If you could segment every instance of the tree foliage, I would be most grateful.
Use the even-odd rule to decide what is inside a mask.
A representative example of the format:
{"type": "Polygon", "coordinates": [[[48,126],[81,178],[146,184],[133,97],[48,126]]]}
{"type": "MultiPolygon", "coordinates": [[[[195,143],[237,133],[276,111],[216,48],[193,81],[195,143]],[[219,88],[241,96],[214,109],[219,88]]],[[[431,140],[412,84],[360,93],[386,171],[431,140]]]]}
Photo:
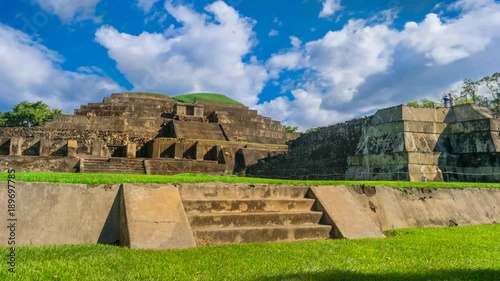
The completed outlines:
{"type": "Polygon", "coordinates": [[[409,102],[408,101],[407,106],[411,107],[420,108],[435,108],[439,106],[440,104],[428,99],[423,99],[419,102],[420,101],[415,101],[409,102]]]}
{"type": "MultiPolygon", "coordinates": [[[[446,93],[446,95],[451,94],[455,99],[455,105],[468,104],[474,104],[492,109],[496,114],[500,114],[500,73],[496,72],[490,76],[486,76],[476,82],[469,78],[465,78],[459,87],[446,93]]],[[[427,99],[423,99],[420,101],[412,101],[407,103],[407,106],[419,108],[429,108],[442,107],[442,104],[427,99]]]]}
{"type": "Polygon", "coordinates": [[[23,101],[13,107],[12,111],[5,112],[0,114],[0,126],[17,127],[32,127],[41,126],[45,124],[46,122],[51,120],[54,114],[62,114],[62,111],[59,109],[51,109],[48,105],[41,101],[36,102],[32,103],[27,101],[23,101]]]}
{"type": "Polygon", "coordinates": [[[489,92],[491,100],[490,107],[498,114],[500,114],[500,73],[497,72],[490,76],[485,76],[484,78],[479,81],[483,83],[484,83],[489,92]]]}
{"type": "Polygon", "coordinates": [[[286,126],[286,132],[291,133],[297,133],[298,131],[298,127],[286,126]]]}

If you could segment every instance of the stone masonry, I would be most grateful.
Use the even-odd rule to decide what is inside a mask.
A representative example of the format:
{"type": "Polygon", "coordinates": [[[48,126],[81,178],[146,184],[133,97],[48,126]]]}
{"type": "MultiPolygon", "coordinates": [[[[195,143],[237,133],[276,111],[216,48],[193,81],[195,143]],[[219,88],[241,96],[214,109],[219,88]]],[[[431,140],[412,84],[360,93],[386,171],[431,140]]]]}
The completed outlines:
{"type": "Polygon", "coordinates": [[[30,128],[0,128],[0,170],[14,168],[18,170],[41,171],[139,173],[169,174],[187,172],[198,172],[222,174],[238,173],[244,171],[247,165],[253,164],[262,158],[286,151],[286,142],[295,138],[299,134],[287,133],[281,123],[259,115],[248,107],[207,102],[198,102],[194,104],[180,103],[169,97],[163,95],[140,93],[118,93],[106,98],[102,102],[83,105],[71,115],[55,115],[52,121],[42,127],[30,128]]]}
{"type": "Polygon", "coordinates": [[[471,105],[464,105],[447,108],[430,109],[426,108],[413,108],[402,105],[379,110],[372,116],[326,127],[305,134],[290,143],[288,153],[264,159],[246,169],[248,174],[264,177],[284,177],[316,179],[392,180],[429,181],[467,181],[500,182],[500,119],[487,109],[471,105]]]}

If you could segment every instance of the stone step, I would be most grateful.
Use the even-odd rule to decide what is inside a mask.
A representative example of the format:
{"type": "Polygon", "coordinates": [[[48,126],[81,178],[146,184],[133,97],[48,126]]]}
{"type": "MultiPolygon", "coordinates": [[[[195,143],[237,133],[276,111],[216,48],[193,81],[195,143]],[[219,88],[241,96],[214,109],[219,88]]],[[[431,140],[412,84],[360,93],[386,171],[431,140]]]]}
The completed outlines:
{"type": "Polygon", "coordinates": [[[318,224],[323,213],[322,212],[302,211],[289,211],[287,212],[265,212],[243,213],[214,213],[192,214],[188,215],[188,220],[192,228],[192,229],[205,228],[238,227],[241,226],[260,226],[283,225],[316,225],[318,224]]]}
{"type": "Polygon", "coordinates": [[[323,225],[295,225],[293,226],[272,226],[250,227],[237,227],[217,229],[199,229],[193,230],[193,233],[197,246],[202,246],[226,244],[264,242],[292,241],[311,240],[321,240],[330,238],[330,234],[331,226],[323,225]]]}
{"type": "Polygon", "coordinates": [[[116,164],[102,163],[83,163],[87,166],[104,167],[140,167],[144,166],[142,164],[132,165],[127,164],[121,165],[116,164]]]}
{"type": "Polygon", "coordinates": [[[308,199],[304,198],[298,199],[224,199],[218,198],[216,199],[191,199],[183,200],[183,203],[186,213],[190,214],[195,213],[205,213],[228,212],[276,212],[293,210],[300,211],[298,210],[309,211],[316,200],[313,199],[308,199]]]}
{"type": "Polygon", "coordinates": [[[85,169],[83,173],[97,173],[114,174],[146,174],[142,171],[127,171],[123,170],[119,171],[99,170],[87,170],[85,169]]]}
{"type": "Polygon", "coordinates": [[[273,186],[249,184],[235,184],[207,183],[200,185],[194,186],[190,184],[183,184],[179,185],[180,194],[182,199],[201,199],[218,198],[216,197],[225,198],[256,199],[267,198],[304,198],[309,188],[301,186],[273,186]]]}
{"type": "Polygon", "coordinates": [[[87,171],[97,171],[101,170],[118,171],[126,171],[124,170],[131,171],[141,171],[145,170],[141,168],[133,169],[120,167],[116,168],[102,167],[85,167],[83,168],[87,171]]]}

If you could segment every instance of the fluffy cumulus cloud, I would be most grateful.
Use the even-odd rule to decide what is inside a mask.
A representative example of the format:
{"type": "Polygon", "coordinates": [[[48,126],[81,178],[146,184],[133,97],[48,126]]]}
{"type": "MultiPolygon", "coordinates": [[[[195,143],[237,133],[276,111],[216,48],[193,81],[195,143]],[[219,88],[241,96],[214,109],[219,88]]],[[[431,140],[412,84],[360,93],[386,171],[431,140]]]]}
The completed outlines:
{"type": "Polygon", "coordinates": [[[334,111],[326,110],[321,108],[321,104],[323,99],[322,95],[313,91],[306,91],[302,89],[296,89],[291,91],[293,98],[293,102],[287,97],[279,97],[271,101],[254,106],[259,112],[272,117],[278,120],[284,120],[284,124],[298,127],[303,131],[309,128],[333,124],[337,120],[342,120],[354,118],[355,114],[346,114],[334,111]]]}
{"type": "Polygon", "coordinates": [[[76,21],[91,19],[95,21],[99,21],[99,18],[95,16],[95,11],[97,4],[102,0],[80,0],[76,1],[72,0],[32,0],[36,3],[45,11],[56,15],[60,18],[62,22],[66,23],[70,23],[76,21]]]}
{"type": "Polygon", "coordinates": [[[483,0],[479,1],[465,0],[456,2],[449,9],[458,9],[463,11],[458,19],[442,19],[436,14],[432,13],[427,15],[424,21],[420,23],[413,22],[409,22],[405,25],[405,29],[401,34],[405,43],[438,64],[447,64],[460,59],[468,57],[473,54],[484,50],[489,43],[493,40],[500,37],[499,26],[500,28],[500,5],[493,0],[483,0]]]}
{"type": "Polygon", "coordinates": [[[96,33],[96,40],[107,49],[109,56],[117,62],[117,67],[134,86],[135,90],[156,91],[172,95],[199,91],[223,93],[250,106],[256,104],[258,100],[257,96],[262,90],[269,76],[265,66],[255,57],[249,55],[256,43],[255,36],[252,30],[254,22],[250,19],[240,16],[238,12],[223,2],[218,1],[206,6],[204,13],[199,13],[186,6],[172,4],[171,1],[167,1],[165,7],[168,13],[179,23],[179,27],[171,26],[162,33],[154,33],[144,32],[138,35],[124,33],[111,26],[103,26],[96,33]]]}
{"type": "Polygon", "coordinates": [[[323,0],[323,4],[322,5],[323,7],[319,15],[320,18],[326,18],[332,16],[338,11],[342,9],[341,2],[340,0],[323,0]]]}
{"type": "Polygon", "coordinates": [[[390,22],[375,23],[362,20],[351,20],[340,30],[329,31],[321,38],[317,40],[293,45],[291,48],[275,54],[266,62],[272,80],[288,72],[298,72],[299,79],[294,83],[291,98],[280,97],[258,106],[264,114],[283,120],[287,123],[305,129],[312,126],[326,125],[361,115],[370,113],[375,109],[426,97],[436,96],[464,77],[478,78],[496,71],[494,66],[500,64],[500,58],[496,55],[500,49],[500,3],[490,0],[460,0],[446,7],[459,15],[454,18],[445,18],[433,13],[428,14],[422,22],[408,22],[401,31],[392,27],[390,22]]]}
{"type": "Polygon", "coordinates": [[[85,101],[101,98],[110,92],[122,90],[116,83],[100,74],[101,70],[95,67],[81,67],[77,72],[61,70],[60,65],[63,59],[59,54],[34,41],[24,33],[7,26],[0,24],[0,52],[6,55],[0,56],[0,93],[2,93],[2,110],[9,110],[13,105],[21,100],[35,101],[42,100],[52,106],[62,109],[66,112],[70,112],[85,101]]]}
{"type": "Polygon", "coordinates": [[[160,1],[161,0],[138,0],[137,2],[137,6],[141,9],[146,13],[150,12],[154,4],[160,1]]]}

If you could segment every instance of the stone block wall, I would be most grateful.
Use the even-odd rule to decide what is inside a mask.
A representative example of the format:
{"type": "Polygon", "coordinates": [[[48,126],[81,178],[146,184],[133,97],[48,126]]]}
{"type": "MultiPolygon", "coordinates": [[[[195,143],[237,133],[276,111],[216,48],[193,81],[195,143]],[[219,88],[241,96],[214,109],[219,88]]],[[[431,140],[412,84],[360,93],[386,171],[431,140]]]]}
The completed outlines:
{"type": "Polygon", "coordinates": [[[377,180],[444,181],[473,181],[496,182],[500,181],[500,166],[498,162],[500,151],[500,120],[495,118],[488,109],[470,105],[456,106],[451,109],[447,108],[430,109],[412,108],[402,105],[380,110],[373,116],[323,128],[304,134],[289,144],[289,151],[285,154],[263,159],[248,169],[247,174],[254,176],[285,178],[377,180]]]}
{"type": "Polygon", "coordinates": [[[372,118],[370,124],[363,129],[363,135],[360,140],[355,155],[349,158],[350,166],[346,175],[348,179],[366,179],[383,180],[406,179],[413,181],[440,181],[444,180],[483,181],[498,181],[500,177],[500,170],[493,165],[487,160],[499,153],[496,149],[495,130],[491,124],[496,124],[495,118],[485,109],[468,105],[451,108],[429,109],[419,109],[401,106],[380,110],[372,118]],[[462,158],[477,159],[479,165],[462,167],[468,161],[455,161],[462,158]],[[484,153],[491,154],[488,156],[477,156],[484,153]]]}
{"type": "Polygon", "coordinates": [[[355,119],[351,121],[326,127],[319,128],[314,131],[300,135],[297,139],[290,141],[288,147],[288,152],[260,160],[254,165],[250,166],[247,170],[247,175],[259,177],[304,179],[344,179],[346,171],[348,167],[347,156],[355,154],[358,142],[362,134],[363,125],[370,121],[367,117],[360,119],[355,119]]]}

